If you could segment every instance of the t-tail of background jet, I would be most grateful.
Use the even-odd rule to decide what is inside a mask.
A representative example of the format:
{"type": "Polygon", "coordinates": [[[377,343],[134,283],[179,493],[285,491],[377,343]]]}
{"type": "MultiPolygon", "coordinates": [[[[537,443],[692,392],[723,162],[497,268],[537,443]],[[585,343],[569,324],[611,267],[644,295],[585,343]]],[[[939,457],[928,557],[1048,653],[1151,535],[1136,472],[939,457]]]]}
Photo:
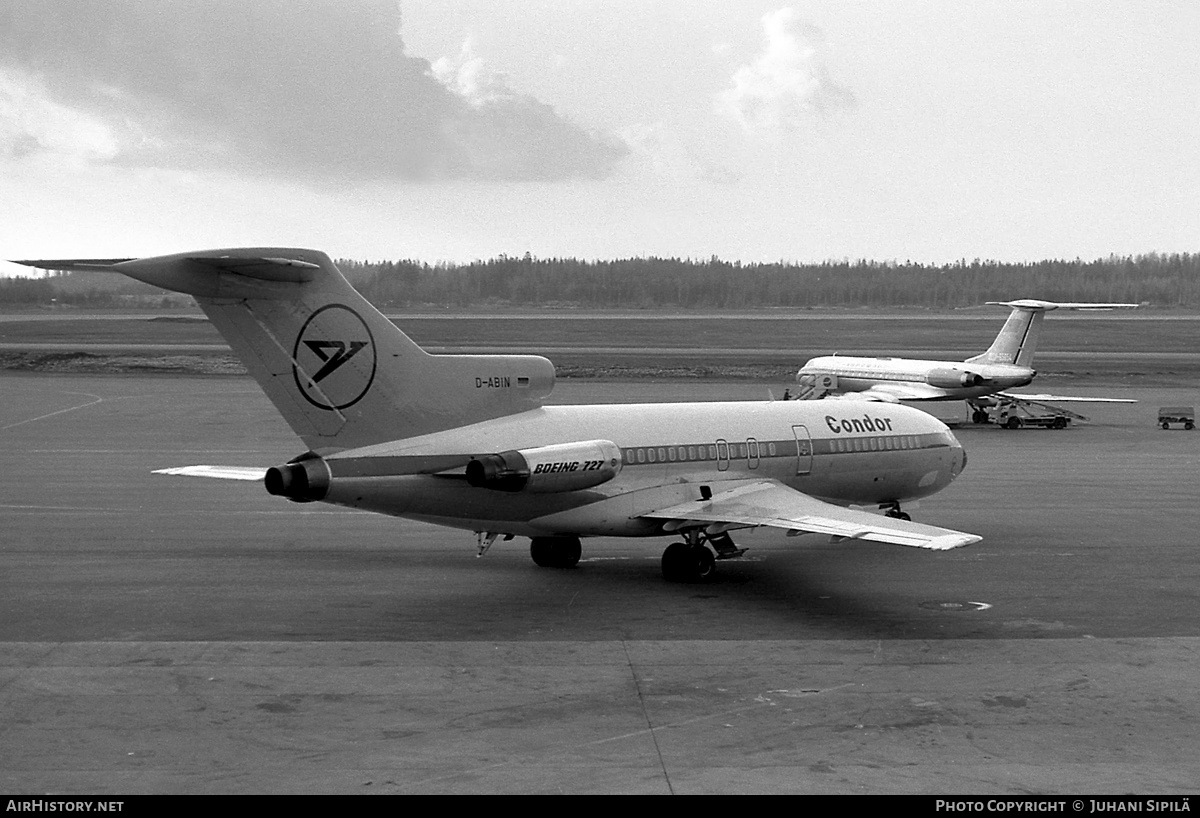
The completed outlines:
{"type": "Polygon", "coordinates": [[[1056,309],[1105,310],[1119,308],[1135,308],[1138,304],[1122,303],[1097,303],[1053,302],[1030,299],[1023,299],[1009,302],[985,302],[990,305],[1007,306],[1011,308],[1011,312],[1000,332],[985,353],[967,359],[967,363],[1005,364],[1033,368],[1032,362],[1045,313],[1056,309]]]}
{"type": "Polygon", "coordinates": [[[428,433],[537,408],[555,384],[553,364],[543,357],[522,355],[429,355],[354,290],[325,252],[301,249],[259,248],[219,250],[138,259],[21,261],[48,270],[113,270],[156,286],[192,295],[292,428],[312,451],[324,453],[428,433]]]}

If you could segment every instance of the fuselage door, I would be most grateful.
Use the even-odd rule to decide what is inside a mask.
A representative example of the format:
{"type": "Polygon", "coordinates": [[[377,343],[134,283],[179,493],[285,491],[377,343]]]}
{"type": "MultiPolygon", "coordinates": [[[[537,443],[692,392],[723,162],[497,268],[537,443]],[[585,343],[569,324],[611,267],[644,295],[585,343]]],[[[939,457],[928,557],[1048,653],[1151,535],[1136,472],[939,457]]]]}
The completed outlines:
{"type": "Polygon", "coordinates": [[[802,425],[793,425],[792,427],[797,446],[797,452],[796,475],[807,475],[811,472],[812,464],[812,442],[806,426],[802,425]]]}
{"type": "Polygon", "coordinates": [[[718,439],[716,442],[717,456],[717,466],[719,471],[725,471],[729,468],[730,460],[729,447],[728,442],[724,439],[718,439]]]}

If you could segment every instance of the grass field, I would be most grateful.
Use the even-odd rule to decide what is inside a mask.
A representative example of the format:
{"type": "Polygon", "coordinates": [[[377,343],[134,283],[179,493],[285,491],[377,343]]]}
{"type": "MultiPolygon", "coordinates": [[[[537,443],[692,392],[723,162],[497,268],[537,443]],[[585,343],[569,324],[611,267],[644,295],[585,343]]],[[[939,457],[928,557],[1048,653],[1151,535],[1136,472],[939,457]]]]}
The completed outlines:
{"type": "MultiPolygon", "coordinates": [[[[392,316],[394,321],[417,342],[433,351],[508,351],[545,354],[555,362],[561,377],[634,377],[790,380],[797,368],[810,357],[832,353],[905,356],[957,360],[984,351],[1002,325],[1007,311],[997,308],[946,314],[842,313],[658,315],[630,314],[488,314],[392,316]]],[[[178,372],[192,374],[236,374],[242,370],[212,326],[199,314],[131,314],[113,312],[0,315],[0,368],[30,371],[111,372],[178,372]],[[97,350],[96,345],[156,346],[155,352],[97,350]],[[175,345],[211,345],[203,350],[170,350],[175,345]]],[[[1051,315],[1043,326],[1038,363],[1044,373],[1071,379],[1153,379],[1167,383],[1200,376],[1200,352],[1196,344],[1198,316],[1124,312],[1051,315]]]]}

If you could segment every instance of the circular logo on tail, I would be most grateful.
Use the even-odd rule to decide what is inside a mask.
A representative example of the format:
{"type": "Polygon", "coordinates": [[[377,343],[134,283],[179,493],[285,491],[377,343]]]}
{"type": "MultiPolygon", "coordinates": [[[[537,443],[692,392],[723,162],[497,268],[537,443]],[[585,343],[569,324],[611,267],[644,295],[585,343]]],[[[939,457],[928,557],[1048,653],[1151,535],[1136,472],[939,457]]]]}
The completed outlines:
{"type": "Polygon", "coordinates": [[[330,304],[315,311],[304,324],[296,340],[293,352],[293,374],[299,391],[309,403],[321,409],[338,410],[354,405],[367,393],[373,381],[376,367],[376,351],[373,337],[365,322],[354,310],[339,304],[330,304]]]}

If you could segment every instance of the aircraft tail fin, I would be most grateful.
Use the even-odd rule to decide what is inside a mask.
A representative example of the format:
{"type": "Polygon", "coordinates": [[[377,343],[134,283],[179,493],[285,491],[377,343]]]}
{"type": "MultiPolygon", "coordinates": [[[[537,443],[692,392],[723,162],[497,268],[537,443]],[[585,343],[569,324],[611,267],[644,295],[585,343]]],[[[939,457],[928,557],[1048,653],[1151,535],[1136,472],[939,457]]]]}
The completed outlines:
{"type": "Polygon", "coordinates": [[[1138,304],[1120,303],[1054,302],[1031,299],[1022,299],[1008,302],[985,302],[989,305],[1006,306],[1012,308],[1009,316],[1001,330],[986,352],[970,358],[965,362],[1008,364],[1032,368],[1032,363],[1045,313],[1058,309],[1085,310],[1108,310],[1122,308],[1136,308],[1138,304]]]}
{"type": "Polygon", "coordinates": [[[19,263],[55,270],[109,270],[174,291],[192,295],[299,437],[315,452],[324,453],[415,436],[536,408],[554,387],[554,366],[544,357],[525,355],[429,355],[353,289],[329,257],[320,251],[288,248],[251,248],[219,250],[135,259],[52,260],[19,263]]]}

